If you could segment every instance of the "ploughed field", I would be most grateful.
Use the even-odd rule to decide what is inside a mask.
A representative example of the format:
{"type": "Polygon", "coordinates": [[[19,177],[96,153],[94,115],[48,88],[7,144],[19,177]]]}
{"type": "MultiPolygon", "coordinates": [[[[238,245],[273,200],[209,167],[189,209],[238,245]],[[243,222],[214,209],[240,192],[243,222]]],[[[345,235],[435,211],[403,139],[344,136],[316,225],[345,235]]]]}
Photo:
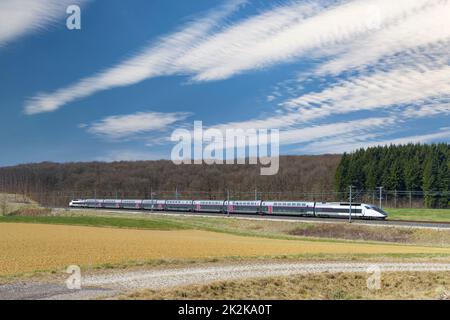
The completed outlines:
{"type": "Polygon", "coordinates": [[[192,229],[180,228],[176,225],[165,225],[158,230],[158,224],[147,230],[140,229],[82,226],[71,225],[10,222],[5,223],[0,220],[0,276],[17,274],[42,270],[55,270],[74,264],[82,267],[125,263],[131,261],[146,261],[164,259],[189,259],[239,257],[264,257],[284,255],[325,254],[450,254],[450,247],[433,247],[379,243],[367,243],[324,240],[290,239],[278,239],[192,229]]]}

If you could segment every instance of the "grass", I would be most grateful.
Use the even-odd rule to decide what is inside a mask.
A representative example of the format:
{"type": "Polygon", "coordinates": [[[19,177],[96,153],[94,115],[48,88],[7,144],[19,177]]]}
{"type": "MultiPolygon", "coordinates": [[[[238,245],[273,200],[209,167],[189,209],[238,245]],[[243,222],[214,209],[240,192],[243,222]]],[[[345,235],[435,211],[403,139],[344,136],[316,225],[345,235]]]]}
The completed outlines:
{"type": "Polygon", "coordinates": [[[276,239],[282,239],[291,240],[300,239],[312,241],[321,241],[326,240],[332,242],[345,242],[349,241],[363,243],[377,243],[381,242],[437,246],[450,246],[450,230],[442,230],[386,227],[382,227],[342,223],[310,223],[290,221],[271,221],[242,219],[219,217],[215,218],[193,217],[170,217],[170,219],[188,224],[193,228],[210,231],[219,232],[245,236],[255,236],[276,239]]]}
{"type": "Polygon", "coordinates": [[[310,299],[338,300],[361,299],[450,299],[450,272],[388,272],[381,275],[381,286],[379,290],[368,290],[367,285],[367,280],[370,274],[358,273],[342,273],[332,274],[328,273],[252,279],[244,280],[224,281],[201,285],[193,285],[160,290],[145,290],[121,296],[120,299],[155,299],[160,300],[164,299],[177,300],[222,299],[244,300],[281,299],[287,300],[310,299]]]}
{"type": "Polygon", "coordinates": [[[73,216],[0,216],[0,223],[29,223],[46,224],[69,225],[87,226],[96,227],[105,227],[126,228],[137,229],[160,230],[180,230],[189,228],[184,224],[162,218],[143,219],[139,219],[115,217],[89,216],[82,216],[77,215],[73,216]]]}
{"type": "Polygon", "coordinates": [[[450,209],[420,209],[410,208],[412,209],[406,208],[388,208],[384,210],[388,211],[388,219],[399,220],[406,220],[427,221],[431,221],[431,222],[435,221],[450,222],[450,209]]]}

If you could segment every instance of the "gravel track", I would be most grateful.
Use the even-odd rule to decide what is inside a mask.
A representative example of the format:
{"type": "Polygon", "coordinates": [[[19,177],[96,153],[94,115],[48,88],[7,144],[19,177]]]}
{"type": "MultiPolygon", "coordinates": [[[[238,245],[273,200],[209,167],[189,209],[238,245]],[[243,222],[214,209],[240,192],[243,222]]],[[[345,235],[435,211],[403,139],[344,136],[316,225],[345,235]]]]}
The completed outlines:
{"type": "Polygon", "coordinates": [[[193,284],[203,284],[215,281],[219,281],[266,277],[296,275],[294,274],[331,273],[339,273],[343,272],[350,273],[359,272],[366,273],[370,267],[377,266],[381,272],[413,272],[450,271],[450,264],[436,263],[357,263],[353,262],[343,263],[334,263],[323,262],[319,263],[248,263],[181,268],[166,270],[114,271],[103,274],[84,276],[82,282],[83,290],[68,290],[62,283],[24,282],[0,285],[0,299],[50,299],[54,300],[69,299],[88,299],[110,297],[123,293],[143,289],[160,289],[193,284]]]}

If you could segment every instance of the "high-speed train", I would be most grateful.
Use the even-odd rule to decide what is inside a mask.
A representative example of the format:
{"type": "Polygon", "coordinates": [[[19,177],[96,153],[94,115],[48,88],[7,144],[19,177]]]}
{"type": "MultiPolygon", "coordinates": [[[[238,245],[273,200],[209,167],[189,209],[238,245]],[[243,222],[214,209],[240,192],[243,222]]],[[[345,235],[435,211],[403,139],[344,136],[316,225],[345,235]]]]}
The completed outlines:
{"type": "MultiPolygon", "coordinates": [[[[198,213],[241,214],[253,214],[283,216],[295,216],[341,218],[349,218],[350,212],[350,203],[316,202],[280,201],[245,201],[199,200],[128,200],[106,199],[80,199],[71,201],[69,206],[73,208],[123,209],[165,211],[191,212],[198,213]]],[[[387,218],[387,213],[383,210],[373,205],[360,203],[352,203],[351,208],[351,214],[352,218],[361,219],[378,219],[383,220],[387,218]]]]}

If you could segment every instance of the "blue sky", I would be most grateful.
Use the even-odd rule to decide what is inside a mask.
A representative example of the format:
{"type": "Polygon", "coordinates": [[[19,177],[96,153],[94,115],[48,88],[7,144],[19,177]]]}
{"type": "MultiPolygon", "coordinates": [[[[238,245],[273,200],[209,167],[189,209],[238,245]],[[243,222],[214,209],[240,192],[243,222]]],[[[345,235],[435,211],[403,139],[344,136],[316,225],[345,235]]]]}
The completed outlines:
{"type": "Polygon", "coordinates": [[[224,129],[230,127],[280,129],[281,154],[339,153],[371,145],[414,142],[449,142],[450,135],[450,1],[434,0],[281,1],[141,0],[3,0],[0,4],[0,131],[0,165],[46,161],[135,160],[169,158],[174,143],[168,139],[176,128],[192,128],[194,120],[202,120],[205,127],[224,129]],[[66,26],[66,7],[77,3],[81,8],[81,30],[68,30],[66,26]]]}

